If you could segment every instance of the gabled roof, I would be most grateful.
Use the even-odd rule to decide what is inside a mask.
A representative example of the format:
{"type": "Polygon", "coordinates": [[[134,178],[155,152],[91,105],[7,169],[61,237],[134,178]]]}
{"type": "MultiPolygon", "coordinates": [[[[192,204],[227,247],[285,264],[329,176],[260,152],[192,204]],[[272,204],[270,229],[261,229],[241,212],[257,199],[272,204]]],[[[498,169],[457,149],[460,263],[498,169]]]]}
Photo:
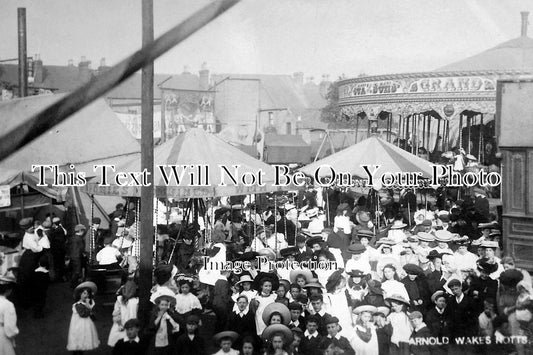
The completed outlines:
{"type": "MultiPolygon", "coordinates": [[[[129,78],[121,84],[106,94],[105,97],[109,99],[141,99],[142,77],[141,73],[136,73],[129,78]]],[[[154,99],[160,99],[161,95],[160,88],[157,86],[161,83],[171,77],[171,74],[154,74],[154,99]]]]}
{"type": "Polygon", "coordinates": [[[308,83],[304,85],[297,84],[293,78],[289,75],[242,74],[218,74],[213,76],[214,83],[220,83],[226,80],[240,80],[238,79],[251,80],[258,79],[261,83],[261,110],[289,109],[297,114],[309,109],[323,108],[326,104],[326,100],[319,94],[319,86],[313,83],[308,83]]]}
{"type": "Polygon", "coordinates": [[[483,52],[465,59],[437,69],[436,71],[470,71],[493,70],[510,70],[533,71],[533,39],[526,36],[523,36],[507,41],[483,52]]]}
{"type": "Polygon", "coordinates": [[[202,90],[200,84],[200,80],[198,75],[193,74],[189,72],[185,72],[178,75],[173,75],[167,80],[162,81],[157,84],[160,88],[165,89],[182,90],[186,90],[197,91],[202,90]]]}
{"type": "MultiPolygon", "coordinates": [[[[82,85],[84,82],[80,80],[80,75],[79,68],[75,66],[67,66],[47,65],[43,67],[43,78],[42,82],[36,83],[29,83],[28,88],[38,88],[49,89],[59,93],[64,92],[71,91],[82,85]]],[[[18,86],[18,65],[14,64],[5,64],[0,66],[0,82],[5,82],[14,86],[18,86]]],[[[93,75],[91,71],[91,76],[93,75]]]]}

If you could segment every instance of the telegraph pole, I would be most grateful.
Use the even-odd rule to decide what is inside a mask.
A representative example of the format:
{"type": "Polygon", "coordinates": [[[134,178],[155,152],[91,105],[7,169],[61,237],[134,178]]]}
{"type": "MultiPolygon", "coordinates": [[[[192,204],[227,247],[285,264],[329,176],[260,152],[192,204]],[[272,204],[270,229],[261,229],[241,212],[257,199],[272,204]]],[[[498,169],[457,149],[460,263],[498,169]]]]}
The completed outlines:
{"type": "Polygon", "coordinates": [[[28,94],[28,88],[27,90],[28,82],[27,53],[26,26],[26,8],[17,8],[18,20],[18,65],[19,87],[19,97],[26,97],[28,94]]]}
{"type": "MultiPolygon", "coordinates": [[[[150,310],[150,291],[152,287],[153,243],[155,236],[153,225],[153,211],[154,193],[153,178],[154,156],[153,121],[153,106],[154,68],[153,60],[143,67],[142,74],[141,143],[141,169],[146,169],[149,175],[148,182],[149,186],[145,186],[141,187],[141,209],[140,224],[141,222],[140,247],[139,278],[139,293],[140,299],[139,318],[143,324],[147,324],[150,310]]],[[[142,0],[142,43],[144,48],[154,40],[153,18],[153,0],[142,0]]]]}

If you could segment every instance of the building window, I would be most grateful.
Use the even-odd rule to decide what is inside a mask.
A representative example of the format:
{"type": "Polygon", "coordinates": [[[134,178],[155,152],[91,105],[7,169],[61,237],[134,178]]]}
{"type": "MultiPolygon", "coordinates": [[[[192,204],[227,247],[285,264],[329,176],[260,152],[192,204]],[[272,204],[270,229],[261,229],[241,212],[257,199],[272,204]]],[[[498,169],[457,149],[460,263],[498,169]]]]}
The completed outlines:
{"type": "Polygon", "coordinates": [[[291,135],[292,133],[292,126],[291,122],[287,122],[286,125],[286,134],[291,135]]]}
{"type": "Polygon", "coordinates": [[[274,121],[273,112],[268,112],[269,125],[272,126],[274,125],[274,121]]]}

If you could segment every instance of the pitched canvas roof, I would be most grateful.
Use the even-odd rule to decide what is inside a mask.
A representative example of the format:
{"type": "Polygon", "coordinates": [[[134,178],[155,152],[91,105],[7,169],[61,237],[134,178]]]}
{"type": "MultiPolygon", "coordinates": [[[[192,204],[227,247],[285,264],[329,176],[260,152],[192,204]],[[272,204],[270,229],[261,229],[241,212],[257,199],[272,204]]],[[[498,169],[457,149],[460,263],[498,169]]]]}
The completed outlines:
{"type": "MultiPolygon", "coordinates": [[[[373,136],[339,152],[310,164],[300,169],[300,170],[309,175],[314,175],[316,170],[322,165],[328,165],[332,167],[336,173],[349,173],[360,178],[366,179],[368,176],[362,166],[367,165],[373,171],[372,165],[380,165],[379,169],[376,173],[376,178],[386,172],[396,173],[399,172],[420,172],[426,177],[430,177],[432,173],[431,164],[427,161],[414,155],[375,136],[373,136]]],[[[329,176],[331,169],[320,169],[320,177],[329,176]]]]}
{"type": "MultiPolygon", "coordinates": [[[[215,135],[208,133],[200,128],[193,128],[168,141],[154,149],[154,178],[155,192],[158,197],[191,198],[239,195],[258,193],[288,189],[291,187],[279,187],[273,186],[275,175],[274,168],[250,156],[238,148],[227,143],[215,135]],[[233,165],[237,165],[240,176],[247,172],[255,173],[260,171],[264,172],[263,180],[264,186],[253,185],[245,187],[241,182],[236,187],[219,166],[227,166],[229,173],[234,174],[233,165]],[[158,167],[160,165],[179,165],[178,174],[183,170],[183,166],[193,166],[193,169],[186,170],[180,183],[170,174],[171,167],[164,168],[171,178],[168,187],[158,167]],[[208,174],[202,175],[208,177],[207,186],[191,186],[189,180],[189,171],[199,176],[197,167],[208,165],[208,174]],[[228,186],[220,186],[220,182],[225,182],[228,186]]],[[[99,187],[99,180],[87,184],[87,191],[97,195],[140,196],[140,187],[130,186],[121,187],[114,185],[107,187],[99,187]]],[[[116,167],[117,171],[130,172],[140,172],[140,155],[127,162],[116,167]]],[[[198,185],[205,184],[203,177],[199,182],[195,179],[193,183],[198,185]]]]}
{"type": "Polygon", "coordinates": [[[533,39],[526,36],[522,36],[517,38],[507,41],[483,52],[465,59],[445,66],[437,69],[436,71],[471,71],[494,70],[508,70],[533,71],[533,39]]]}
{"type": "MultiPolygon", "coordinates": [[[[5,181],[17,173],[31,170],[31,164],[53,164],[64,165],[70,163],[75,164],[140,151],[140,145],[129,133],[103,99],[99,99],[70,117],[0,163],[0,183],[5,181]]],[[[0,135],[4,134],[64,96],[64,94],[48,95],[34,96],[2,102],[0,104],[0,135]]]]}

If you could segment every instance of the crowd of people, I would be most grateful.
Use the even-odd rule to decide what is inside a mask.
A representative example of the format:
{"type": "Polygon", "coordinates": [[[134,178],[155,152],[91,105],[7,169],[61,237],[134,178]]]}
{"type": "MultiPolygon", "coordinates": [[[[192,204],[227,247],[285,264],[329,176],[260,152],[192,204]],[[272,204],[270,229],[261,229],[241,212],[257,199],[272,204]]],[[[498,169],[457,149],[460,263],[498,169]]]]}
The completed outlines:
{"type": "Polygon", "coordinates": [[[110,319],[113,323],[105,342],[112,354],[207,354],[218,348],[217,354],[380,354],[526,353],[533,351],[528,342],[516,341],[533,333],[533,292],[529,273],[516,267],[513,258],[504,255],[500,227],[481,189],[473,189],[473,196],[457,201],[448,199],[436,204],[417,205],[410,191],[401,194],[401,199],[381,198],[381,209],[370,206],[365,198],[338,204],[329,227],[324,209],[313,194],[306,195],[301,209],[288,202],[274,206],[241,205],[230,208],[210,205],[213,223],[201,226],[196,220],[186,226],[160,226],[157,235],[159,263],[154,271],[155,282],[150,300],[154,307],[146,325],[140,323],[138,314],[139,304],[135,256],[134,218],[119,206],[111,216],[111,230],[99,230],[99,219],[93,219],[89,232],[84,225],[76,225],[71,236],[55,216],[42,221],[21,220],[23,251],[15,284],[14,275],[4,275],[0,280],[0,313],[3,354],[15,354],[11,343],[17,333],[15,308],[8,298],[13,287],[17,307],[34,306],[34,317],[42,317],[49,280],[70,281],[75,296],[66,349],[75,353],[99,348],[102,334],[97,334],[93,312],[98,287],[84,270],[87,264],[87,244],[94,248],[93,263],[105,268],[123,270],[123,278],[110,319]],[[200,330],[206,326],[213,331],[213,337],[202,336],[200,330]]]}

